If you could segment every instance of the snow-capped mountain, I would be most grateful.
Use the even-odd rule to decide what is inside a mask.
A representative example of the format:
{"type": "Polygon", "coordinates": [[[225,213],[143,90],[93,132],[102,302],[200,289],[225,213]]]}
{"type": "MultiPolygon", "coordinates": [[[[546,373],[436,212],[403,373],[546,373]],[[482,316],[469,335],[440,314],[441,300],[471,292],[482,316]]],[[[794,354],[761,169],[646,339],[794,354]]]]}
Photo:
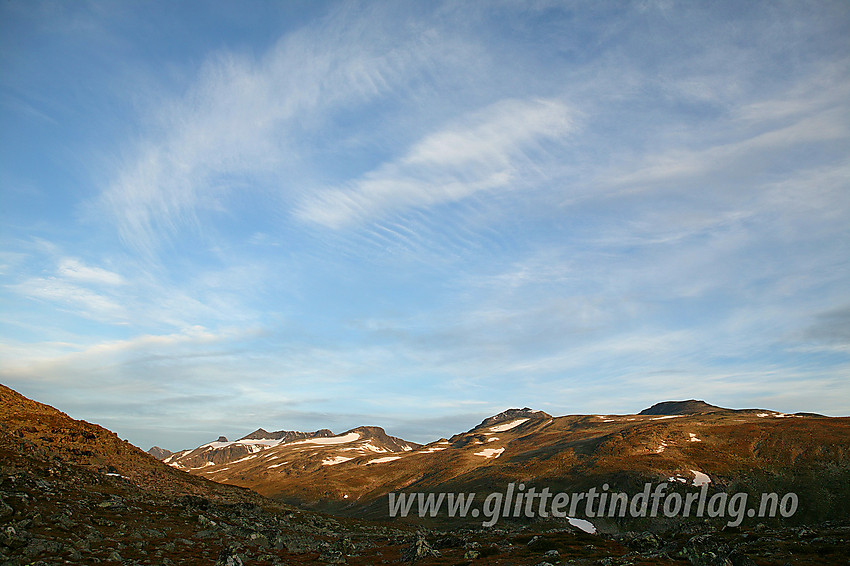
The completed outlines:
{"type": "MultiPolygon", "coordinates": [[[[164,462],[173,467],[191,472],[199,470],[210,471],[229,464],[246,461],[261,453],[265,458],[281,452],[277,448],[307,445],[312,446],[321,451],[328,447],[336,447],[333,451],[349,451],[355,449],[348,445],[355,442],[358,450],[377,453],[398,452],[414,449],[418,444],[405,441],[388,435],[380,427],[360,427],[336,436],[330,429],[323,429],[313,432],[287,431],[268,432],[261,428],[235,441],[229,441],[225,436],[191,450],[180,451],[165,458],[164,462]]],[[[346,457],[338,454],[327,455],[330,459],[346,457]]]]}

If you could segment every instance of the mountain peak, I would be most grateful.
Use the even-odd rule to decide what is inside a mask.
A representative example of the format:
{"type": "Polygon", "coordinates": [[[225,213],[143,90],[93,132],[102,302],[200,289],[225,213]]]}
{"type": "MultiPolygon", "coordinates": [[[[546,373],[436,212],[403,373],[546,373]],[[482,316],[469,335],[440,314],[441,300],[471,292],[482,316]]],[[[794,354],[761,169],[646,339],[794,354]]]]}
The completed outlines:
{"type": "Polygon", "coordinates": [[[174,453],[169,450],[156,446],[152,446],[148,451],[149,455],[150,454],[159,460],[163,460],[172,455],[174,453]]]}
{"type": "Polygon", "coordinates": [[[421,444],[406,441],[400,438],[388,435],[383,428],[376,426],[360,426],[345,432],[344,434],[355,433],[360,434],[362,439],[374,439],[394,451],[405,451],[420,448],[421,444]]]}
{"type": "Polygon", "coordinates": [[[718,412],[727,410],[727,409],[709,404],[704,401],[692,399],[683,401],[666,401],[655,404],[648,408],[641,411],[638,415],[676,415],[706,413],[718,412]]]}
{"type": "Polygon", "coordinates": [[[314,432],[306,432],[282,430],[271,432],[259,427],[257,430],[239,439],[240,440],[280,440],[287,442],[309,438],[334,436],[333,432],[328,429],[321,429],[314,432]]]}
{"type": "Polygon", "coordinates": [[[472,430],[489,427],[502,422],[522,418],[533,419],[553,418],[543,411],[533,410],[525,406],[524,408],[511,408],[485,419],[472,430]]]}

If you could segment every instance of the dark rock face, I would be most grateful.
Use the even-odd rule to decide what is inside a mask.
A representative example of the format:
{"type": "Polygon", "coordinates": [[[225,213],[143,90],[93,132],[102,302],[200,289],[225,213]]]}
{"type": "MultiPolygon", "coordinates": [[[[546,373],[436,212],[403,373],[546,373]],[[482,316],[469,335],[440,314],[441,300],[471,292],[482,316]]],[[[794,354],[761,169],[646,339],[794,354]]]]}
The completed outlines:
{"type": "Polygon", "coordinates": [[[150,454],[159,460],[164,460],[174,453],[169,450],[165,449],[155,446],[148,450],[149,455],[150,454]]]}
{"type": "Polygon", "coordinates": [[[312,432],[288,431],[284,430],[272,432],[268,432],[261,427],[255,431],[239,439],[240,440],[256,440],[271,439],[280,440],[287,442],[312,438],[330,437],[334,435],[332,431],[328,429],[322,429],[312,432]]]}
{"type": "Polygon", "coordinates": [[[717,406],[711,405],[701,400],[689,400],[685,401],[669,401],[661,402],[641,411],[638,415],[659,415],[657,416],[709,413],[729,410],[717,406]]]}

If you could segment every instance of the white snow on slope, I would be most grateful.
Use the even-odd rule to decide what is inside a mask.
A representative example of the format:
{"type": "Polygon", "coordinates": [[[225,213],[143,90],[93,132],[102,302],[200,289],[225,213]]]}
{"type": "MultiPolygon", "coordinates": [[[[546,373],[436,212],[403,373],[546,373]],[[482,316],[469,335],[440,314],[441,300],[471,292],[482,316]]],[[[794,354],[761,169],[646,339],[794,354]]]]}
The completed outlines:
{"type": "Polygon", "coordinates": [[[689,442],[701,442],[701,439],[698,438],[695,433],[688,433],[690,438],[689,437],[689,442]]]}
{"type": "Polygon", "coordinates": [[[592,534],[596,534],[596,529],[594,525],[589,521],[582,519],[571,517],[567,517],[569,524],[587,533],[592,534]]]}
{"type": "Polygon", "coordinates": [[[367,441],[360,447],[363,449],[368,450],[373,452],[384,453],[389,450],[376,446],[369,441],[367,441]]]}
{"type": "Polygon", "coordinates": [[[203,448],[218,449],[223,448],[229,446],[234,443],[229,441],[227,442],[223,442],[215,441],[201,446],[198,448],[203,448]]]}
{"type": "Polygon", "coordinates": [[[323,460],[321,463],[323,466],[328,465],[336,465],[354,459],[350,457],[339,456],[335,456],[335,457],[328,459],[323,460]]]}
{"type": "Polygon", "coordinates": [[[503,432],[514,428],[529,420],[528,418],[522,418],[502,424],[489,427],[489,430],[493,432],[503,432]]]}
{"type": "Polygon", "coordinates": [[[501,448],[495,449],[491,448],[487,448],[473,454],[477,456],[482,456],[488,458],[497,458],[504,452],[505,448],[501,448]]]}
{"type": "Polygon", "coordinates": [[[251,454],[247,456],[232,462],[233,463],[237,463],[242,462],[253,458],[257,455],[253,454],[251,454]]]}
{"type": "Polygon", "coordinates": [[[360,434],[355,432],[351,432],[345,435],[337,436],[333,437],[315,438],[298,441],[290,443],[291,445],[304,444],[329,445],[341,444],[355,441],[360,438],[360,434]]]}
{"type": "Polygon", "coordinates": [[[426,454],[444,450],[448,447],[445,446],[435,446],[427,448],[426,448],[419,451],[420,454],[426,454]]]}
{"type": "Polygon", "coordinates": [[[399,456],[387,456],[389,457],[384,457],[371,460],[365,464],[369,465],[380,463],[384,463],[396,460],[402,458],[399,456]]]}
{"type": "Polygon", "coordinates": [[[711,481],[710,477],[706,474],[696,470],[690,470],[694,475],[693,486],[700,486],[709,484],[711,481]]]}

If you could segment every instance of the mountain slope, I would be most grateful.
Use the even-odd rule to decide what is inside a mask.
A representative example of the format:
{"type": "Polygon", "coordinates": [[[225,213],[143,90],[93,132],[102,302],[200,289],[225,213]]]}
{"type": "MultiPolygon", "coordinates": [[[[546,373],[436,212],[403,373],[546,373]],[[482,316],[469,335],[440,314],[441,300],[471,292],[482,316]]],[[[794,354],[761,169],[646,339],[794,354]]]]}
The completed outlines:
{"type": "Polygon", "coordinates": [[[92,423],[74,419],[52,407],[29,399],[4,385],[0,385],[0,447],[7,452],[13,452],[43,461],[51,461],[80,467],[103,474],[111,473],[122,477],[135,484],[158,490],[162,493],[181,494],[196,493],[215,498],[242,498],[250,492],[218,484],[174,470],[125,440],[121,440],[116,434],[92,423]]]}
{"type": "Polygon", "coordinates": [[[647,482],[676,482],[689,487],[707,482],[712,492],[732,487],[755,492],[797,492],[802,503],[797,519],[801,521],[846,517],[850,502],[850,418],[793,416],[769,411],[704,410],[702,405],[675,406],[675,401],[663,410],[695,411],[676,415],[578,415],[555,417],[526,410],[508,411],[461,434],[411,450],[387,455],[369,454],[341,444],[332,459],[327,452],[306,449],[304,445],[285,446],[243,461],[193,472],[215,480],[247,487],[291,503],[309,504],[355,516],[386,517],[388,492],[502,492],[509,482],[524,482],[557,491],[577,492],[608,483],[613,489],[636,493],[647,482]]]}

